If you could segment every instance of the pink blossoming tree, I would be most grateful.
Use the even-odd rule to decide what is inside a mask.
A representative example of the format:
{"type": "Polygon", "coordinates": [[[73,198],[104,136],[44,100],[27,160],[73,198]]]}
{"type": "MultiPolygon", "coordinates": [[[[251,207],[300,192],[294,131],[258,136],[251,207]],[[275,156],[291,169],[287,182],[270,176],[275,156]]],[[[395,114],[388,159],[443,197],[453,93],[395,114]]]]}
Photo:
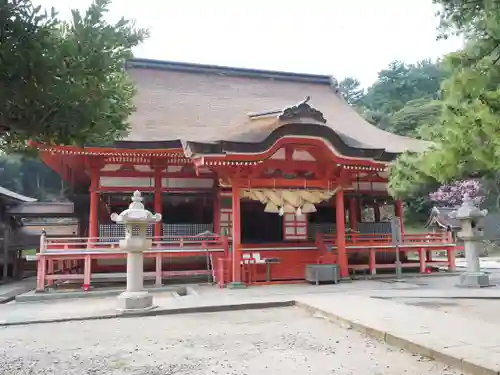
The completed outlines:
{"type": "Polygon", "coordinates": [[[458,206],[462,203],[464,194],[468,194],[472,198],[477,198],[480,203],[483,202],[485,197],[480,195],[481,191],[481,185],[479,181],[469,179],[471,180],[462,180],[443,185],[436,191],[429,194],[429,199],[439,206],[447,206],[451,207],[458,206]]]}

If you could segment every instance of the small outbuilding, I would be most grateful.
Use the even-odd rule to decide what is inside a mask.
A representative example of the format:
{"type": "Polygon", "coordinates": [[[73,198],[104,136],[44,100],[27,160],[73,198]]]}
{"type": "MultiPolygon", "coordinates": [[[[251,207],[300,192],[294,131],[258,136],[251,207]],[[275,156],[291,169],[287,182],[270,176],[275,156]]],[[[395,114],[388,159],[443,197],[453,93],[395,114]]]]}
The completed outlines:
{"type": "MultiPolygon", "coordinates": [[[[457,233],[460,229],[460,223],[455,219],[450,217],[450,213],[456,210],[456,207],[433,207],[431,211],[428,219],[425,225],[426,228],[436,231],[443,231],[447,230],[453,232],[453,238],[457,241],[457,233]]],[[[490,213],[481,221],[480,226],[484,233],[484,238],[488,243],[488,248],[492,247],[500,249],[500,213],[490,213]]],[[[493,250],[487,249],[488,253],[493,250]]]]}

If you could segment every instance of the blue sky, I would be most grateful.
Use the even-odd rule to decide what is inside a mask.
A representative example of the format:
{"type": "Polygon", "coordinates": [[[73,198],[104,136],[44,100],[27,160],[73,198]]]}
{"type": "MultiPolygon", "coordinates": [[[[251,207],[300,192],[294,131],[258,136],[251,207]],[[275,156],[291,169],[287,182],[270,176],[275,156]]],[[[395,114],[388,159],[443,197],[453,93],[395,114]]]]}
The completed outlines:
{"type": "MultiPolygon", "coordinates": [[[[460,48],[461,40],[436,41],[438,20],[435,14],[437,9],[430,0],[310,0],[306,1],[294,0],[146,0],[142,1],[114,0],[109,17],[111,21],[122,16],[136,20],[139,27],[149,28],[151,36],[145,43],[134,51],[136,57],[223,65],[239,67],[334,75],[340,79],[346,76],[355,76],[367,87],[377,78],[377,72],[395,60],[411,62],[426,58],[436,58],[460,48]]],[[[69,17],[70,8],[85,9],[91,0],[33,0],[45,7],[54,6],[64,18],[69,17]]]]}

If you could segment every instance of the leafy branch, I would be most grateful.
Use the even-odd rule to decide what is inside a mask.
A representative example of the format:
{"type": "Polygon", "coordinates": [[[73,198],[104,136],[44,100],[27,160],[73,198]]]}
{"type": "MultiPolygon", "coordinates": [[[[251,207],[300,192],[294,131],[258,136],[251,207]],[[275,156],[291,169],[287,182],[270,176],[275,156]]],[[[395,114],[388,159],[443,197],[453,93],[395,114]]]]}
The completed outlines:
{"type": "Polygon", "coordinates": [[[84,13],[73,9],[71,22],[61,22],[53,10],[49,13],[33,5],[31,0],[3,0],[4,5],[0,7],[0,23],[4,24],[0,36],[0,148],[6,151],[25,149],[28,140],[56,144],[89,144],[97,139],[113,140],[125,135],[128,130],[127,119],[134,109],[132,100],[136,89],[125,72],[125,61],[132,56],[132,48],[138,45],[147,35],[146,30],[136,28],[133,22],[123,19],[111,25],[104,18],[111,0],[95,0],[84,13]]]}

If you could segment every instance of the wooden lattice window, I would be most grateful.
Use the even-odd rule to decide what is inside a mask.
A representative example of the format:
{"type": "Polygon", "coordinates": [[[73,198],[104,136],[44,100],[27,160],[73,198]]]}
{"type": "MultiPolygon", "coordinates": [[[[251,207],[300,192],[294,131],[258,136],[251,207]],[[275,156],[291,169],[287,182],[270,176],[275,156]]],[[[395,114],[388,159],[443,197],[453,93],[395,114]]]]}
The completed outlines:
{"type": "Polygon", "coordinates": [[[283,221],[283,232],[284,240],[307,240],[308,236],[307,225],[307,215],[302,215],[298,216],[292,213],[284,214],[283,221]]]}

